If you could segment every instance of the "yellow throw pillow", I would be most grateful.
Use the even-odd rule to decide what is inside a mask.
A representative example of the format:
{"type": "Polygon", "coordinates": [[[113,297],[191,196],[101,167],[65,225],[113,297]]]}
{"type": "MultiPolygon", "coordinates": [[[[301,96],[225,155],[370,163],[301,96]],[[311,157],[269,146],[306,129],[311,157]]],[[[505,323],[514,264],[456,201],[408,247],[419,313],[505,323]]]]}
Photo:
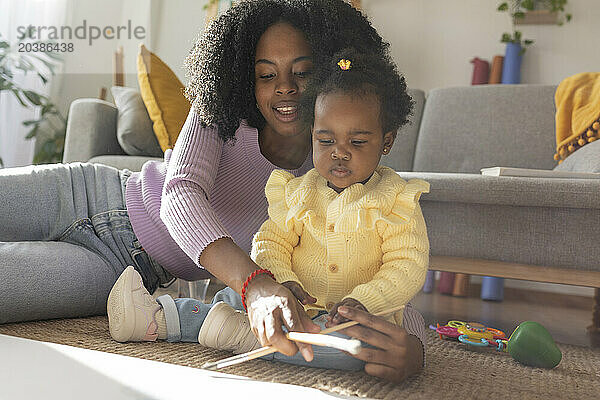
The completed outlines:
{"type": "Polygon", "coordinates": [[[137,60],[137,72],[141,95],[153,125],[153,130],[163,151],[173,148],[190,109],[190,104],[183,94],[184,86],[170,68],[157,56],[149,51],[144,45],[140,45],[140,50],[137,60]]]}

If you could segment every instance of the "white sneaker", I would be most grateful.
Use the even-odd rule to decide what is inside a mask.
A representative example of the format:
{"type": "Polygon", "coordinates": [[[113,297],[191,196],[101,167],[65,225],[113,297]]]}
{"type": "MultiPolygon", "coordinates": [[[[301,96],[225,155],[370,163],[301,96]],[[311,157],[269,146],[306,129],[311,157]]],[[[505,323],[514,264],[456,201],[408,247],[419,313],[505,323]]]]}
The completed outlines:
{"type": "Polygon", "coordinates": [[[217,302],[208,313],[201,327],[198,337],[198,341],[201,345],[221,350],[231,351],[237,354],[248,352],[261,347],[260,343],[251,330],[248,318],[246,313],[241,311],[236,310],[226,303],[222,302],[217,302]]]}
{"type": "Polygon", "coordinates": [[[122,273],[112,288],[108,298],[107,309],[110,333],[113,339],[119,342],[136,341],[155,341],[158,336],[158,327],[155,316],[162,308],[150,294],[143,285],[141,276],[132,266],[128,266],[122,273]]]}

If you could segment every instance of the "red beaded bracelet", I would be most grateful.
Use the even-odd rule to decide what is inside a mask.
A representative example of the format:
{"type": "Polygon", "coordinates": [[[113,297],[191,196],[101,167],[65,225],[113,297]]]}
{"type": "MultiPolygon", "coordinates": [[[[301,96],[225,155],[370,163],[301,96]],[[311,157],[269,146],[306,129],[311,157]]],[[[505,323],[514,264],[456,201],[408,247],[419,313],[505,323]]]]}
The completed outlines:
{"type": "Polygon", "coordinates": [[[245,281],[242,287],[241,295],[242,299],[242,303],[245,310],[247,311],[246,300],[246,292],[248,284],[258,275],[263,274],[267,274],[274,280],[276,279],[275,278],[272,272],[267,269],[259,269],[252,272],[245,281]]]}

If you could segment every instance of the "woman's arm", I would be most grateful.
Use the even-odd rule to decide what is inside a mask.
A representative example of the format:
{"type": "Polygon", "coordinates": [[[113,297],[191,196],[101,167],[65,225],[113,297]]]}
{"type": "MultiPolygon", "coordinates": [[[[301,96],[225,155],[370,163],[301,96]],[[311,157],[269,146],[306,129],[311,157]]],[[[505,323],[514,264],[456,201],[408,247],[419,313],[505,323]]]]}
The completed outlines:
{"type": "MultiPolygon", "coordinates": [[[[242,249],[235,244],[210,205],[209,198],[215,184],[224,143],[213,128],[202,127],[200,118],[192,108],[176,144],[167,169],[167,175],[163,191],[161,207],[161,218],[175,241],[189,257],[239,293],[247,277],[255,270],[259,268],[242,249]]],[[[310,320],[289,290],[265,276],[259,276],[253,280],[247,289],[247,305],[253,328],[260,332],[259,338],[263,344],[272,344],[285,354],[294,355],[299,348],[286,338],[281,327],[285,325],[292,330],[314,331],[316,326],[310,320]],[[270,299],[269,304],[265,303],[264,299],[270,299]]],[[[304,356],[312,359],[312,348],[307,345],[299,345],[304,356]]]]}
{"type": "Polygon", "coordinates": [[[224,143],[214,128],[202,127],[199,115],[191,109],[177,141],[167,167],[167,174],[163,189],[160,215],[171,236],[183,251],[194,261],[205,268],[218,277],[220,272],[209,264],[200,264],[199,257],[208,245],[222,238],[229,238],[230,236],[210,204],[209,199],[213,189],[217,175],[224,143]]]}
{"type": "Polygon", "coordinates": [[[408,330],[391,323],[382,318],[354,308],[341,306],[338,310],[345,318],[356,321],[361,324],[339,331],[344,334],[358,339],[375,347],[375,348],[363,347],[355,357],[366,362],[365,367],[365,373],[395,382],[401,382],[410,376],[418,373],[422,370],[424,363],[424,341],[408,330]]]}
{"type": "MultiPolygon", "coordinates": [[[[255,277],[246,288],[246,302],[248,309],[248,315],[253,330],[262,345],[273,345],[282,353],[291,356],[299,350],[307,361],[313,360],[312,346],[306,344],[293,342],[287,339],[281,327],[286,326],[289,330],[294,331],[318,333],[319,329],[306,314],[303,307],[286,287],[276,282],[265,274],[260,274],[255,277]]],[[[210,271],[222,281],[239,293],[247,277],[254,271],[260,268],[252,261],[248,255],[229,238],[222,238],[208,245],[200,257],[200,264],[210,266],[210,271]]]]}

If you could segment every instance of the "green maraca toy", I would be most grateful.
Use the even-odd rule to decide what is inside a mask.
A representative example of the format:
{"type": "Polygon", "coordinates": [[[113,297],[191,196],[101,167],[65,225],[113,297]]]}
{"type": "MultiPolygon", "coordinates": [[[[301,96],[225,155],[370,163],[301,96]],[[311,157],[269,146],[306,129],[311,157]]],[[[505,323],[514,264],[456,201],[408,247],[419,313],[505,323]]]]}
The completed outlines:
{"type": "Polygon", "coordinates": [[[538,323],[533,321],[525,321],[517,326],[509,338],[507,346],[509,354],[517,361],[525,365],[551,369],[557,366],[560,362],[562,358],[562,354],[550,334],[545,327],[538,323]]]}

